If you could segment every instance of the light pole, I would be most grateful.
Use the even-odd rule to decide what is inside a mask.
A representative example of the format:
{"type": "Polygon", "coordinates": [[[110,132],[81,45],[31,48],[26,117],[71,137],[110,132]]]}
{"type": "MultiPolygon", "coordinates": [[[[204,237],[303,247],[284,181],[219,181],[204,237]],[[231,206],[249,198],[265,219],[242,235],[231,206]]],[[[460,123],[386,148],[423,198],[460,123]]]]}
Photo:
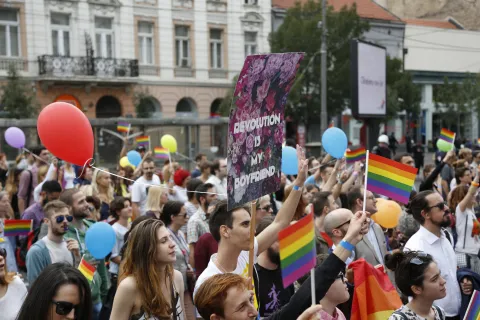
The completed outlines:
{"type": "Polygon", "coordinates": [[[321,48],[321,102],[320,123],[321,135],[327,128],[327,92],[327,47],[326,43],[327,35],[327,31],[326,10],[327,12],[326,0],[322,0],[322,20],[317,25],[317,27],[322,29],[321,48]]]}

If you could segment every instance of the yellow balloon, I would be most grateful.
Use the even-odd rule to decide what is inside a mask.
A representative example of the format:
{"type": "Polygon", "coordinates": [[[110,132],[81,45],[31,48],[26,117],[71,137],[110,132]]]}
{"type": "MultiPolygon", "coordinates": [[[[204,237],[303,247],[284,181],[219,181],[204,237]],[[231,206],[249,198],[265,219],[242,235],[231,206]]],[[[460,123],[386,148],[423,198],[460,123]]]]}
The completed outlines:
{"type": "Polygon", "coordinates": [[[161,138],[161,146],[169,150],[170,153],[175,153],[177,150],[177,143],[176,139],[171,135],[167,134],[161,138]]]}
{"type": "Polygon", "coordinates": [[[381,199],[384,201],[377,201],[376,206],[378,210],[375,215],[375,221],[384,228],[393,228],[398,225],[398,221],[401,215],[402,210],[399,204],[394,201],[390,200],[385,200],[381,199]]]}
{"type": "Polygon", "coordinates": [[[121,158],[119,163],[122,168],[129,166],[129,165],[132,166],[128,160],[127,156],[125,156],[121,158]]]}

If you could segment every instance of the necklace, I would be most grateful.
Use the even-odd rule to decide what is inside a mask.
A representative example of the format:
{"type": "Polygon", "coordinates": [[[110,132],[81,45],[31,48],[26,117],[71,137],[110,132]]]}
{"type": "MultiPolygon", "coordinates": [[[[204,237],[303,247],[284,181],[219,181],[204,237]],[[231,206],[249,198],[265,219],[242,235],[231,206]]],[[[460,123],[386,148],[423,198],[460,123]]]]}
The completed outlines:
{"type": "Polygon", "coordinates": [[[225,270],[225,269],[220,263],[218,259],[218,257],[219,256],[215,257],[215,263],[219,268],[221,272],[222,270],[222,273],[230,273],[225,270]]]}

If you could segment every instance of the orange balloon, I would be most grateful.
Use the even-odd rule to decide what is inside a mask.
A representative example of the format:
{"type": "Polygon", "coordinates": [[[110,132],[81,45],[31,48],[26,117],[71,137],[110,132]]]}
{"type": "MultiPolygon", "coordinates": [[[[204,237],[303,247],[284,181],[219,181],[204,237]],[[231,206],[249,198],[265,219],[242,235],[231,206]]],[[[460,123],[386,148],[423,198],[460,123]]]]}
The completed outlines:
{"type": "Polygon", "coordinates": [[[375,215],[375,220],[373,220],[384,228],[393,228],[398,225],[398,221],[401,215],[402,210],[399,204],[394,201],[390,200],[386,200],[382,199],[382,200],[377,199],[377,206],[376,204],[378,210],[375,215]]]}

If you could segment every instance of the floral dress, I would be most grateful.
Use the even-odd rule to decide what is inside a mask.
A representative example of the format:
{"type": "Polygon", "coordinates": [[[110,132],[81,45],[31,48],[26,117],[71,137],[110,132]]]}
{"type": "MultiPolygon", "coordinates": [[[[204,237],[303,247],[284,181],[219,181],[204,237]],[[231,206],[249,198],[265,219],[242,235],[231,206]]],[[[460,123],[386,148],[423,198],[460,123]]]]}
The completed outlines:
{"type": "MultiPolygon", "coordinates": [[[[426,320],[426,318],[424,318],[418,315],[407,306],[405,305],[395,311],[388,319],[389,320],[426,320]]],[[[445,320],[445,315],[444,310],[437,306],[433,306],[432,309],[434,310],[435,316],[434,320],[445,320]]]]}

